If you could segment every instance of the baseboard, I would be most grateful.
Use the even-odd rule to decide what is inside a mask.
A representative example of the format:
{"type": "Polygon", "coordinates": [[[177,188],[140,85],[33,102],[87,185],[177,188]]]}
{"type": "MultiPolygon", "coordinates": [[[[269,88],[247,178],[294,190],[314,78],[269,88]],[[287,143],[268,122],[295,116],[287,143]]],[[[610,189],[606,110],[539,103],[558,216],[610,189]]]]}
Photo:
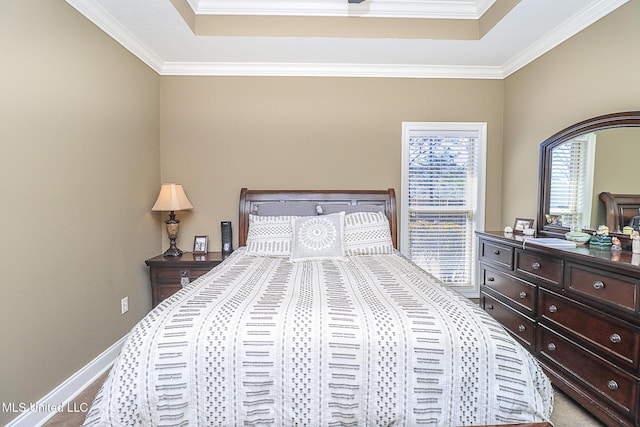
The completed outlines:
{"type": "Polygon", "coordinates": [[[9,422],[5,427],[27,427],[40,426],[56,414],[61,409],[67,409],[67,405],[84,390],[89,386],[108,369],[112,366],[118,355],[124,343],[126,336],[119,340],[101,354],[54,389],[36,403],[25,405],[28,409],[23,412],[17,417],[9,422]]]}

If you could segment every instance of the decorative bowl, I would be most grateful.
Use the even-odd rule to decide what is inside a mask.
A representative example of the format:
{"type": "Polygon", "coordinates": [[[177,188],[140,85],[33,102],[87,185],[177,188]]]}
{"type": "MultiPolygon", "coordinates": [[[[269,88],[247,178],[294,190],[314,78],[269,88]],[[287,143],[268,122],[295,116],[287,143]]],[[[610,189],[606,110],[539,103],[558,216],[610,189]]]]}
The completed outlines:
{"type": "Polygon", "coordinates": [[[589,241],[591,237],[591,235],[587,233],[581,232],[569,232],[565,234],[565,238],[570,241],[577,242],[575,243],[583,244],[589,241]]]}

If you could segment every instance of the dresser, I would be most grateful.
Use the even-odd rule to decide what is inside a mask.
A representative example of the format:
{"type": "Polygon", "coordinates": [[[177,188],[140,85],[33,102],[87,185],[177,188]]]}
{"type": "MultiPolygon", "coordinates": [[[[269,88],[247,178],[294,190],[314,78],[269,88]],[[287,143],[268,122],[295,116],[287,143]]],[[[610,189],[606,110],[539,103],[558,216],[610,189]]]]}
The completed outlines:
{"type": "Polygon", "coordinates": [[[539,360],[554,385],[570,396],[608,426],[640,426],[640,254],[633,254],[629,251],[613,252],[609,249],[593,249],[586,245],[580,245],[575,248],[559,249],[538,245],[528,237],[497,232],[479,232],[478,237],[479,277],[481,285],[481,306],[497,320],[539,360]]]}
{"type": "Polygon", "coordinates": [[[172,295],[179,290],[185,285],[198,278],[222,262],[223,256],[221,252],[209,252],[205,254],[195,254],[190,252],[186,252],[178,257],[167,257],[160,255],[145,261],[146,265],[150,267],[150,280],[152,291],[152,306],[154,307],[162,301],[172,295]]]}

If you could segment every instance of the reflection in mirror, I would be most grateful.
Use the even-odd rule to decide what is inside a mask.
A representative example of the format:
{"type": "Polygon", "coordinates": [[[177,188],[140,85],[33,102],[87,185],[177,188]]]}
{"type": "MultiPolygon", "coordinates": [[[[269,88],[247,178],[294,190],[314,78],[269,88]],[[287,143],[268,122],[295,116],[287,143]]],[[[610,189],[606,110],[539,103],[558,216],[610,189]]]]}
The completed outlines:
{"type": "Polygon", "coordinates": [[[595,132],[575,137],[558,145],[551,150],[550,195],[548,212],[546,216],[547,223],[568,227],[572,230],[576,229],[589,228],[591,213],[593,180],[594,176],[593,159],[596,143],[596,137],[595,132]]]}
{"type": "Polygon", "coordinates": [[[585,228],[593,230],[605,223],[605,208],[599,197],[602,192],[640,195],[640,179],[635,161],[640,143],[640,112],[626,112],[601,116],[578,123],[556,134],[541,144],[539,198],[538,229],[542,234],[555,235],[563,234],[571,229],[585,228]]]}
{"type": "Polygon", "coordinates": [[[581,135],[558,145],[551,150],[551,166],[550,203],[547,222],[555,222],[570,228],[583,228],[596,229],[598,225],[614,226],[606,223],[604,206],[599,200],[599,195],[604,192],[619,194],[640,194],[640,179],[632,157],[640,145],[640,128],[630,128],[626,127],[604,130],[581,135]]]}

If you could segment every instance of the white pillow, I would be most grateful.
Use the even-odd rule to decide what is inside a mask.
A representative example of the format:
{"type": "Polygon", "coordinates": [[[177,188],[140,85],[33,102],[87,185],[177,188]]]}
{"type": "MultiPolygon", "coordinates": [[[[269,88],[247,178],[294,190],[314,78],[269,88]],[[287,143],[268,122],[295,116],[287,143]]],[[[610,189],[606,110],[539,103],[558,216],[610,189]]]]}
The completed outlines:
{"type": "Polygon", "coordinates": [[[293,244],[292,248],[291,261],[319,260],[332,259],[344,259],[345,254],[343,240],[344,221],[345,213],[342,212],[334,214],[308,217],[300,217],[292,219],[291,222],[293,229],[293,244]]]}
{"type": "Polygon", "coordinates": [[[291,255],[292,238],[293,236],[292,219],[297,218],[294,216],[261,216],[249,214],[249,225],[246,244],[247,250],[247,254],[257,256],[265,256],[288,257],[291,255]]]}
{"type": "Polygon", "coordinates": [[[393,242],[392,244],[389,222],[384,213],[380,212],[358,212],[345,215],[344,240],[346,255],[362,255],[389,254],[394,252],[393,242]]]}

